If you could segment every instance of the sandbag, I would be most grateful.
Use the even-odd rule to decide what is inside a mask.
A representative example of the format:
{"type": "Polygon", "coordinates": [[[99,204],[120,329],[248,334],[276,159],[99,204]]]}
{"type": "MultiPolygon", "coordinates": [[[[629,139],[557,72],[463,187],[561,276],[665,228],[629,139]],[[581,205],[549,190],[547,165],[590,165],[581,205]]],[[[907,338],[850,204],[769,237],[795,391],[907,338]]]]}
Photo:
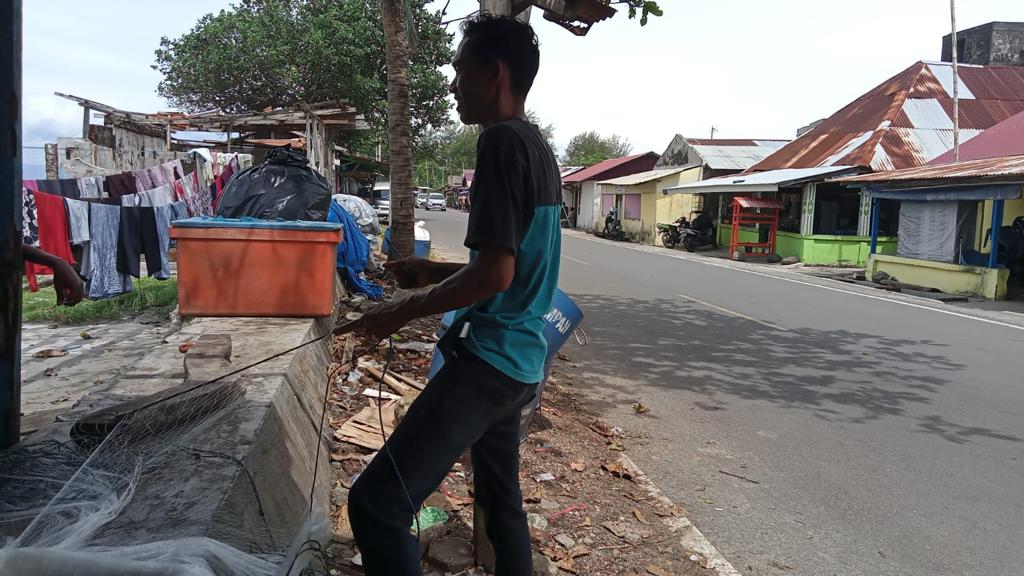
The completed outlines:
{"type": "Polygon", "coordinates": [[[235,174],[224,190],[218,204],[217,215],[227,218],[254,217],[252,218],[315,221],[326,221],[331,201],[331,186],[324,177],[309,167],[306,156],[288,146],[272,149],[264,162],[235,174]]]}

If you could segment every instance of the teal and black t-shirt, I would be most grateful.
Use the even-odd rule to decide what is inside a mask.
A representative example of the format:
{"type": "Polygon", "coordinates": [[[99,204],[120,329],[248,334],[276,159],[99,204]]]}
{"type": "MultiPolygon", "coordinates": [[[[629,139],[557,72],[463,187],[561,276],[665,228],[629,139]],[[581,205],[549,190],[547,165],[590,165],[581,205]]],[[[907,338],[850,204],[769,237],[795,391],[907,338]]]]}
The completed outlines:
{"type": "Polygon", "coordinates": [[[514,279],[507,290],[459,312],[450,333],[454,337],[464,336],[462,343],[473,353],[513,379],[526,383],[539,383],[542,379],[547,347],[543,332],[545,325],[544,317],[551,310],[558,283],[561,235],[559,213],[562,202],[560,173],[553,153],[537,127],[525,121],[517,120],[490,125],[478,138],[476,171],[470,192],[470,213],[465,243],[474,258],[481,247],[510,248],[516,255],[514,279]]]}

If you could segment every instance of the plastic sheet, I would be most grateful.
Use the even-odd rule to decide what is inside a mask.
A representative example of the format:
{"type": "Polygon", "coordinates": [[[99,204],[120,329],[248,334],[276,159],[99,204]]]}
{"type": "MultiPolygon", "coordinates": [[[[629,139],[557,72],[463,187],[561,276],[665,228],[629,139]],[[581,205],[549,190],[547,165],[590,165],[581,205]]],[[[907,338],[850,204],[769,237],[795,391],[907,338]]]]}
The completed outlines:
{"type": "Polygon", "coordinates": [[[309,167],[307,157],[287,146],[271,150],[265,162],[235,174],[222,194],[217,207],[217,215],[227,218],[251,217],[265,219],[320,221],[326,220],[331,200],[331,186],[324,177],[309,167]]]}

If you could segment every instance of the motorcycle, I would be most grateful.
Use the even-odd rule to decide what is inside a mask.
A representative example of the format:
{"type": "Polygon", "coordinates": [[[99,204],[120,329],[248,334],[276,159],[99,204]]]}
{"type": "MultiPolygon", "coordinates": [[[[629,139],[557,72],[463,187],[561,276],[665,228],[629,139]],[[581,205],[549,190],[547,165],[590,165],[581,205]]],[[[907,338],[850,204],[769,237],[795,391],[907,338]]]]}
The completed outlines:
{"type": "Polygon", "coordinates": [[[607,239],[619,241],[625,240],[625,234],[622,228],[621,222],[617,217],[615,211],[611,210],[606,217],[604,225],[604,229],[600,236],[607,239]]]}
{"type": "Polygon", "coordinates": [[[658,224],[657,227],[662,243],[666,248],[673,249],[681,243],[683,236],[683,230],[689,227],[689,223],[685,217],[681,217],[671,224],[658,224]]]}
{"type": "Polygon", "coordinates": [[[685,249],[689,252],[693,252],[706,246],[715,246],[714,227],[709,217],[702,213],[700,213],[691,224],[681,228],[681,241],[685,249]]]}

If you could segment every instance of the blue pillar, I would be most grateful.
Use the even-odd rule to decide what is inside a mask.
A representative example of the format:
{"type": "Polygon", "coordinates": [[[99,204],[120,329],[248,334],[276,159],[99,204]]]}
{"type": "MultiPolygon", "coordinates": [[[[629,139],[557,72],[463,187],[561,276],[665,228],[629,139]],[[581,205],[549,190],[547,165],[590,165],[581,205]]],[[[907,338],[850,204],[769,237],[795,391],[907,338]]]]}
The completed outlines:
{"type": "Polygon", "coordinates": [[[991,246],[991,250],[989,256],[989,268],[996,268],[998,265],[999,234],[1002,226],[1004,207],[1004,200],[994,200],[992,208],[991,227],[991,236],[990,240],[991,246]]]}
{"type": "Polygon", "coordinates": [[[21,67],[21,0],[8,0],[0,3],[0,450],[19,442],[20,416],[20,343],[21,321],[21,275],[23,267],[21,259],[21,123],[20,119],[21,67]]]}
{"type": "Polygon", "coordinates": [[[876,198],[871,198],[871,237],[869,254],[874,255],[877,249],[877,242],[879,234],[880,222],[880,199],[876,198]]]}

